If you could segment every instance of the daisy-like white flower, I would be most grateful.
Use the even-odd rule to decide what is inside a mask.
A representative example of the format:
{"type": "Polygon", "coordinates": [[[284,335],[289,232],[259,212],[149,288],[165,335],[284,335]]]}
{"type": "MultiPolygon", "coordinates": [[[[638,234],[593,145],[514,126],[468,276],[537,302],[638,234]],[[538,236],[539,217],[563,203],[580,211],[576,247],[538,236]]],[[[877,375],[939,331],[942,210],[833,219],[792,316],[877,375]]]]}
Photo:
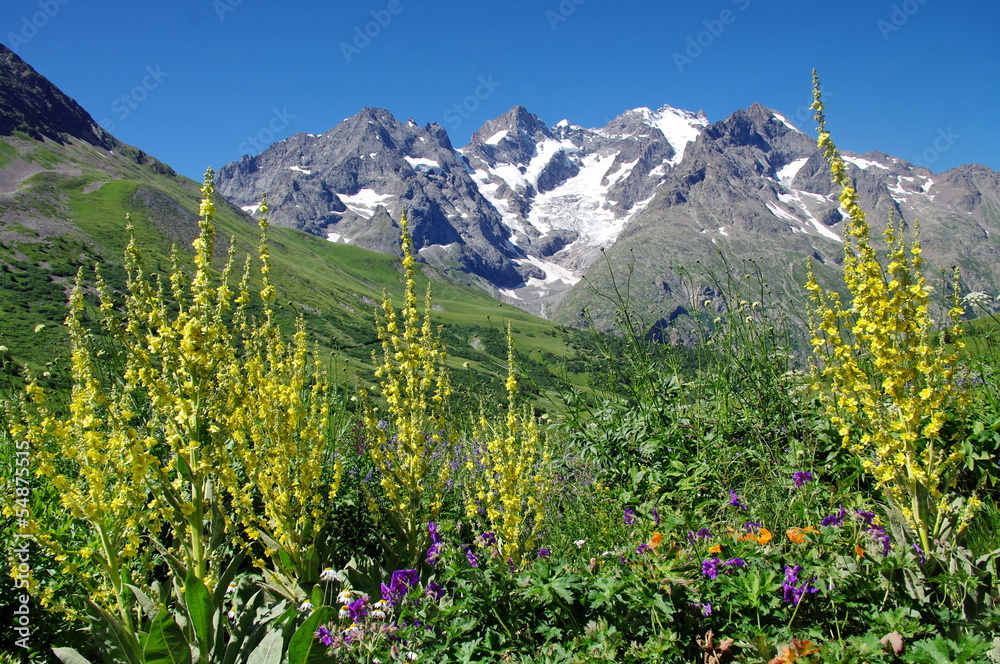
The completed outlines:
{"type": "Polygon", "coordinates": [[[227,618],[231,621],[235,621],[237,616],[235,609],[235,607],[231,607],[229,611],[227,613],[227,618]]]}
{"type": "Polygon", "coordinates": [[[348,605],[344,604],[339,611],[338,615],[340,619],[346,618],[350,615],[348,605]]]}
{"type": "Polygon", "coordinates": [[[344,589],[339,592],[338,598],[338,602],[344,604],[349,604],[353,599],[353,595],[351,589],[344,589]]]}
{"type": "Polygon", "coordinates": [[[417,653],[410,651],[409,651],[404,654],[405,658],[409,661],[417,661],[418,657],[417,653]]]}
{"type": "Polygon", "coordinates": [[[299,611],[304,613],[313,611],[314,607],[311,602],[305,600],[299,607],[299,611]]]}
{"type": "Polygon", "coordinates": [[[584,539],[578,539],[573,542],[573,543],[579,550],[585,544],[586,540],[584,539]]]}
{"type": "Polygon", "coordinates": [[[337,580],[337,574],[332,568],[328,567],[323,570],[319,576],[320,580],[328,582],[337,580]]]}
{"type": "Polygon", "coordinates": [[[236,590],[237,586],[236,582],[230,582],[227,587],[225,594],[227,596],[231,594],[236,590]]]}

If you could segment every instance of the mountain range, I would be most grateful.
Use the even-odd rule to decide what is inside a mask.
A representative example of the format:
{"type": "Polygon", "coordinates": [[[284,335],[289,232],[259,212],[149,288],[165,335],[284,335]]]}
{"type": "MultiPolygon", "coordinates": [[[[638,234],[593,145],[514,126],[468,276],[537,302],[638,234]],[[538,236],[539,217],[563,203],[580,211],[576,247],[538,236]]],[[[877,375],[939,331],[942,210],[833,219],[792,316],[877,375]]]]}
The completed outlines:
{"type": "MultiPolygon", "coordinates": [[[[581,325],[590,318],[609,328],[616,304],[606,297],[616,279],[628,275],[630,303],[649,318],[670,320],[689,311],[714,294],[713,279],[748,260],[765,276],[772,291],[801,303],[806,265],[811,256],[820,282],[836,285],[842,259],[844,215],[815,141],[778,112],[756,103],[712,124],[705,115],[668,107],[628,109],[602,128],[585,128],[564,120],[550,127],[520,105],[484,124],[464,147],[455,148],[445,130],[436,124],[401,123],[386,110],[367,108],[321,135],[300,133],[218,169],[219,191],[251,214],[266,191],[274,223],[382,252],[399,252],[396,220],[406,207],[422,259],[453,274],[462,274],[503,300],[563,323],[581,325]]],[[[959,265],[967,290],[995,290],[1000,281],[1000,174],[980,165],[966,165],[939,174],[878,151],[861,155],[842,153],[871,219],[899,218],[911,229],[919,222],[928,274],[959,265]]]]}
{"type": "MultiPolygon", "coordinates": [[[[668,107],[630,109],[600,128],[586,128],[564,120],[549,126],[520,105],[479,127],[466,146],[456,149],[442,126],[399,121],[387,111],[368,107],[322,134],[299,133],[217,170],[217,190],[232,204],[220,206],[220,223],[239,245],[251,248],[261,194],[267,193],[271,223],[289,230],[282,238],[287,255],[275,251],[276,272],[285,274],[290,303],[318,321],[320,336],[335,347],[368,343],[361,319],[384,279],[346,275],[344,266],[366,250],[399,255],[399,217],[406,208],[420,257],[440,282],[477,287],[497,300],[572,326],[614,327],[616,298],[623,299],[656,328],[704,307],[725,308],[718,278],[737,273],[761,275],[774,297],[802,310],[806,264],[812,260],[820,282],[832,287],[839,283],[844,217],[815,141],[774,110],[755,104],[713,124],[705,115],[668,107]]],[[[45,282],[52,298],[62,297],[67,274],[46,272],[46,265],[79,266],[88,255],[113,263],[123,245],[124,212],[153,240],[164,266],[171,241],[186,246],[197,232],[197,184],[99,127],[91,115],[0,44],[0,280],[45,282]],[[58,246],[66,263],[49,260],[58,246]]],[[[843,153],[871,219],[901,218],[911,229],[919,221],[928,274],[961,266],[965,290],[995,292],[1000,282],[1000,174],[975,164],[936,174],[883,152],[861,154],[843,153]]],[[[16,301],[12,291],[0,289],[0,300],[16,301]]],[[[58,321],[57,307],[38,320],[58,321]]]]}
{"type": "MultiPolygon", "coordinates": [[[[79,271],[89,303],[95,307],[94,268],[99,267],[109,288],[120,293],[127,288],[121,257],[130,238],[125,226],[130,219],[146,272],[164,279],[171,269],[173,246],[182,269],[191,270],[192,242],[198,234],[200,185],[102,129],[90,114],[7,48],[0,44],[0,400],[11,379],[21,381],[29,370],[45,384],[65,389],[69,384],[65,320],[68,294],[79,271]]],[[[269,234],[271,277],[278,293],[274,308],[280,325],[290,331],[296,318],[304,318],[311,340],[339,371],[370,379],[372,351],[378,347],[373,311],[385,295],[398,305],[403,301],[402,267],[397,257],[342,243],[290,228],[272,228],[269,234]]],[[[416,270],[419,290],[433,283],[433,320],[441,325],[455,384],[476,385],[463,394],[479,393],[489,385],[502,390],[507,353],[503,322],[510,321],[521,368],[531,375],[538,391],[547,390],[555,376],[582,371],[584,357],[592,353],[588,333],[557,325],[502,302],[426,264],[416,270]]],[[[216,193],[216,265],[221,269],[231,246],[240,264],[245,255],[256,256],[259,239],[256,220],[216,193]]]]}

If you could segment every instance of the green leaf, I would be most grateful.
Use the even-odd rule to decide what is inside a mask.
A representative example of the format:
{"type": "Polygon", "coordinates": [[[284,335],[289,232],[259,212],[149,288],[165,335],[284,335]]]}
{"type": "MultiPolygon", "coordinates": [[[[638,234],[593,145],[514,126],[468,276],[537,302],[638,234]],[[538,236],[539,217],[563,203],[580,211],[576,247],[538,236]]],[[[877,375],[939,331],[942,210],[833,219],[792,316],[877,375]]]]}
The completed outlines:
{"type": "Polygon", "coordinates": [[[240,550],[235,555],[223,572],[216,587],[213,597],[214,605],[221,606],[224,604],[229,583],[233,581],[238,573],[246,556],[245,551],[240,550]]]}
{"type": "Polygon", "coordinates": [[[54,654],[65,664],[92,664],[91,662],[81,655],[74,648],[52,648],[54,654]]]}
{"type": "Polygon", "coordinates": [[[192,660],[190,647],[183,634],[170,612],[162,609],[152,624],[144,645],[143,652],[145,664],[191,664],[192,660]]]}
{"type": "Polygon", "coordinates": [[[105,650],[104,654],[118,654],[127,662],[131,664],[142,664],[143,660],[141,655],[139,643],[135,633],[124,626],[118,617],[108,612],[88,598],[87,602],[96,627],[100,629],[100,633],[95,628],[95,636],[99,633],[104,637],[105,642],[103,645],[108,647],[110,652],[105,650]]]}
{"type": "Polygon", "coordinates": [[[193,570],[189,570],[188,574],[185,580],[185,599],[189,617],[198,641],[199,651],[204,654],[213,641],[213,626],[212,621],[215,611],[211,596],[206,586],[196,575],[193,570]]]}
{"type": "Polygon", "coordinates": [[[267,632],[263,639],[250,655],[245,664],[280,664],[282,658],[284,647],[284,642],[283,633],[281,629],[270,628],[267,632]]]}
{"type": "Polygon", "coordinates": [[[153,618],[156,614],[156,610],[155,605],[151,598],[143,591],[137,587],[131,584],[125,584],[132,591],[143,610],[144,613],[147,618],[153,618]]]}
{"type": "Polygon", "coordinates": [[[322,607],[313,612],[299,627],[292,636],[289,644],[287,656],[287,664],[306,664],[313,649],[318,644],[314,635],[319,625],[324,622],[329,611],[329,607],[322,607]]]}

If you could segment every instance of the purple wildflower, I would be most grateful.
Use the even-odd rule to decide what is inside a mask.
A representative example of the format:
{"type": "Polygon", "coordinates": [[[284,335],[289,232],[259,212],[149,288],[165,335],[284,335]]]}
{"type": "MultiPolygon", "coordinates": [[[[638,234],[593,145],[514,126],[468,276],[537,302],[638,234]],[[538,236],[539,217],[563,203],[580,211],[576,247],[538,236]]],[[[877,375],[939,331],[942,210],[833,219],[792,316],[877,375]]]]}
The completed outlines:
{"type": "Polygon", "coordinates": [[[630,507],[626,507],[624,510],[624,521],[625,525],[631,525],[635,522],[636,514],[634,510],[630,507]]]}
{"type": "Polygon", "coordinates": [[[795,585],[799,583],[798,574],[803,568],[798,565],[793,566],[785,565],[785,579],[782,585],[783,597],[784,601],[793,604],[798,604],[805,593],[813,593],[818,592],[818,588],[812,586],[811,582],[803,583],[801,586],[795,585]]]}
{"type": "Polygon", "coordinates": [[[793,482],[796,487],[802,487],[807,483],[813,481],[813,476],[810,472],[806,471],[799,471],[793,474],[793,482]]]}
{"type": "Polygon", "coordinates": [[[636,552],[638,554],[643,554],[647,551],[651,549],[651,547],[646,543],[642,543],[637,547],[636,552]]]}
{"type": "Polygon", "coordinates": [[[470,566],[474,568],[478,568],[479,562],[477,557],[473,551],[471,546],[465,544],[464,550],[467,560],[470,566]]]}
{"type": "Polygon", "coordinates": [[[753,532],[762,528],[763,524],[758,522],[752,521],[747,521],[745,525],[745,529],[749,532],[753,532]]]}
{"type": "Polygon", "coordinates": [[[912,545],[918,555],[921,564],[925,564],[926,560],[923,552],[921,548],[918,543],[914,542],[912,545]]]}
{"type": "Polygon", "coordinates": [[[876,543],[882,545],[882,553],[883,557],[888,556],[891,550],[891,537],[882,526],[875,524],[871,524],[865,531],[876,543]]]}
{"type": "Polygon", "coordinates": [[[485,532],[480,535],[479,538],[483,545],[486,546],[496,545],[497,541],[497,538],[495,533],[491,531],[485,532]]]}
{"type": "Polygon", "coordinates": [[[435,542],[427,549],[426,556],[426,562],[431,565],[435,565],[440,558],[440,552],[441,542],[435,542]]]}
{"type": "Polygon", "coordinates": [[[744,559],[737,557],[738,558],[733,558],[723,563],[724,566],[732,566],[739,567],[748,566],[744,559]]]}
{"type": "Polygon", "coordinates": [[[537,553],[537,558],[548,558],[550,555],[550,550],[544,547],[540,547],[537,553]]]}
{"type": "Polygon", "coordinates": [[[846,515],[846,512],[842,506],[840,506],[837,514],[830,515],[824,518],[821,522],[821,526],[841,526],[846,515]]]}
{"type": "Polygon", "coordinates": [[[418,585],[420,581],[419,574],[416,569],[411,569],[407,570],[397,570],[392,573],[391,582],[392,585],[409,586],[414,586],[418,585]]]}
{"type": "Polygon", "coordinates": [[[329,646],[333,645],[333,636],[331,631],[325,627],[320,626],[315,633],[315,637],[325,646],[329,646]]]}
{"type": "Polygon", "coordinates": [[[425,593],[428,597],[432,597],[435,599],[441,599],[445,593],[445,587],[432,581],[426,585],[425,593]]]}
{"type": "Polygon", "coordinates": [[[730,489],[729,491],[730,497],[729,505],[737,507],[745,511],[749,509],[745,505],[740,502],[738,494],[734,490],[730,489]]]}
{"type": "Polygon", "coordinates": [[[654,507],[650,512],[654,522],[657,526],[660,522],[660,516],[658,512],[654,507]]]}
{"type": "Polygon", "coordinates": [[[352,622],[358,622],[368,615],[369,611],[367,605],[369,599],[368,596],[363,596],[348,604],[348,609],[352,622]]]}
{"type": "Polygon", "coordinates": [[[438,528],[438,524],[429,521],[427,525],[428,529],[429,535],[433,544],[437,544],[441,542],[441,540],[438,528]]]}
{"type": "Polygon", "coordinates": [[[862,518],[862,527],[868,527],[874,522],[875,516],[873,512],[857,509],[856,512],[858,516],[862,518]]]}
{"type": "Polygon", "coordinates": [[[719,558],[713,557],[714,558],[707,559],[702,562],[702,572],[704,576],[710,579],[716,579],[718,575],[717,565],[721,562],[719,558]]]}
{"type": "Polygon", "coordinates": [[[703,617],[711,617],[713,610],[712,603],[705,603],[701,605],[701,608],[703,617]]]}

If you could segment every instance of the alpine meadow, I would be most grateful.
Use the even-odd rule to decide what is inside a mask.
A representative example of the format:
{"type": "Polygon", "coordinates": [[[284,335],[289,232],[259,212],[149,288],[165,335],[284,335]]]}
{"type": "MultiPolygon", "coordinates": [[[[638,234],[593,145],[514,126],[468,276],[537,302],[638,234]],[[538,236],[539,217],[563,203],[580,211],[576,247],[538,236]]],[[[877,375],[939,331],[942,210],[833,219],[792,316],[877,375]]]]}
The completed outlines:
{"type": "MultiPolygon", "coordinates": [[[[400,122],[386,109],[368,107],[322,134],[294,133],[192,180],[116,137],[11,50],[0,45],[0,531],[5,566],[0,597],[0,663],[93,664],[545,663],[636,662],[723,664],[1000,663],[1000,174],[976,164],[939,172],[880,152],[850,153],[828,123],[839,111],[814,68],[806,121],[755,104],[718,121],[670,106],[628,110],[598,128],[544,123],[522,105],[486,122],[457,150],[442,126],[400,122]],[[815,135],[794,126],[812,119],[815,135]]],[[[748,0],[735,0],[710,16],[678,62],[678,76],[698,73],[761,10],[748,0]]],[[[395,0],[379,5],[331,54],[360,69],[419,9],[395,0]]],[[[456,128],[514,80],[487,73],[444,109],[456,128]]],[[[545,9],[554,41],[596,3],[568,0],[545,9]]],[[[910,2],[882,27],[884,41],[899,40],[934,4],[910,2]]],[[[141,122],[142,107],[183,75],[178,68],[152,81],[119,126],[141,122]]],[[[208,5],[213,22],[239,22],[250,7],[231,1],[208,5]]]]}

